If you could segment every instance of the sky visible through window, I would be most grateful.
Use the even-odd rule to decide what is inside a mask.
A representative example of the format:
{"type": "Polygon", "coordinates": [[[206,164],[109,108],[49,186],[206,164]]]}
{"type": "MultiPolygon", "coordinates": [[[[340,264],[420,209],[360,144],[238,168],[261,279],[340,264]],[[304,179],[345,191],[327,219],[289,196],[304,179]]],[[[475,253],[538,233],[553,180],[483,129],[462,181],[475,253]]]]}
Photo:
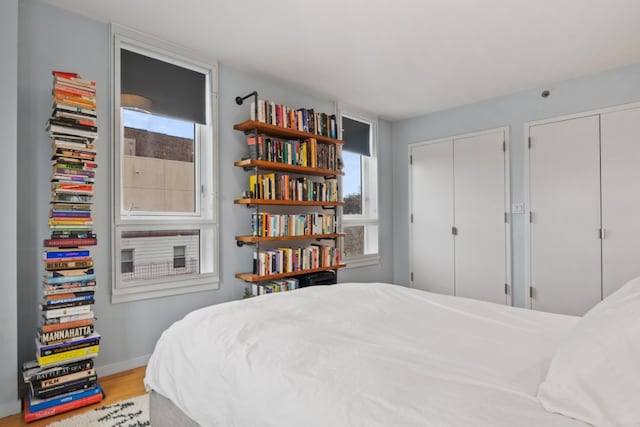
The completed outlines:
{"type": "Polygon", "coordinates": [[[146,130],[152,132],[185,138],[194,139],[194,123],[182,120],[165,117],[126,108],[123,109],[124,127],[146,130]]]}
{"type": "Polygon", "coordinates": [[[342,181],[343,183],[343,197],[355,194],[361,194],[361,157],[359,154],[343,151],[343,161],[345,174],[342,181]]]}

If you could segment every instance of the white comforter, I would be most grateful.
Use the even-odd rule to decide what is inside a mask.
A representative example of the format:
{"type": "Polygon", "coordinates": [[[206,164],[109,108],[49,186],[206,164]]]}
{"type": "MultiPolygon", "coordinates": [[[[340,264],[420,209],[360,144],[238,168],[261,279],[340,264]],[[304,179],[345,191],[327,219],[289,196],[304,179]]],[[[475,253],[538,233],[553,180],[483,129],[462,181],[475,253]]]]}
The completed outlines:
{"type": "Polygon", "coordinates": [[[534,395],[557,345],[579,318],[532,311],[442,295],[387,284],[367,283],[315,287],[212,306],[192,312],[163,333],[148,364],[145,385],[171,400],[190,417],[203,426],[339,427],[344,426],[531,427],[586,426],[580,422],[544,411],[534,395]]]}

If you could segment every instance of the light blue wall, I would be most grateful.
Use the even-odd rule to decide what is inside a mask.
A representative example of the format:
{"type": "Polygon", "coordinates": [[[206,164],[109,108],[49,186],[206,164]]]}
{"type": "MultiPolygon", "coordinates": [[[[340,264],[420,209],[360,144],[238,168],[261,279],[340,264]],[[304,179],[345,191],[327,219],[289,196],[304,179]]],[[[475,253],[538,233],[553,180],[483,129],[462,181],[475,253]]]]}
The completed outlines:
{"type": "MultiPolygon", "coordinates": [[[[21,0],[19,4],[18,115],[18,209],[20,213],[17,224],[19,246],[18,277],[18,362],[33,359],[34,347],[33,339],[38,322],[41,276],[44,272],[41,259],[42,241],[50,234],[47,225],[50,166],[50,142],[44,129],[51,107],[52,70],[74,71],[98,83],[98,125],[100,138],[97,143],[98,167],[94,208],[95,228],[99,244],[93,250],[98,286],[95,309],[97,317],[96,328],[102,335],[101,350],[97,362],[100,374],[104,375],[144,364],[161,332],[173,322],[192,310],[212,304],[241,298],[245,285],[233,277],[235,273],[249,270],[251,263],[251,248],[236,248],[234,235],[246,233],[249,225],[249,211],[244,207],[232,204],[245,188],[247,177],[245,172],[233,166],[233,162],[246,154],[244,135],[232,129],[234,123],[246,120],[249,115],[248,105],[240,107],[235,104],[235,97],[257,90],[261,98],[272,99],[287,105],[313,108],[317,111],[334,112],[334,102],[303,94],[283,83],[248,75],[221,65],[219,69],[220,247],[221,286],[219,290],[114,305],[110,303],[111,273],[110,252],[110,154],[111,138],[109,108],[109,30],[108,25],[57,8],[37,0],[21,0]]],[[[381,266],[354,269],[345,273],[341,280],[392,280],[391,151],[389,146],[391,126],[383,121],[379,127],[379,147],[382,182],[381,218],[383,247],[383,262],[381,266]]],[[[0,382],[0,394],[9,389],[15,396],[15,381],[8,385],[0,382]]],[[[2,349],[17,352],[13,344],[2,349]]],[[[10,373],[15,379],[16,373],[12,366],[10,373]]]]}
{"type": "MultiPolygon", "coordinates": [[[[506,126],[510,129],[511,192],[512,203],[524,203],[523,173],[524,167],[524,123],[530,121],[640,101],[640,64],[624,67],[583,78],[550,85],[457,108],[398,122],[392,124],[391,138],[393,147],[394,254],[394,282],[407,285],[409,282],[408,178],[408,144],[459,134],[506,126]],[[539,95],[544,88],[551,90],[551,96],[545,99],[539,95]]],[[[524,230],[523,215],[513,215],[512,228],[513,278],[515,306],[524,306],[524,230]]]]}
{"type": "Polygon", "coordinates": [[[17,102],[18,58],[18,0],[5,0],[0,3],[0,76],[0,91],[2,98],[0,105],[0,139],[2,148],[3,164],[0,170],[0,182],[2,182],[1,198],[3,205],[0,215],[0,234],[3,277],[0,283],[0,300],[2,304],[0,315],[0,418],[20,410],[16,383],[18,376],[17,349],[15,345],[7,344],[16,342],[18,328],[17,305],[16,271],[17,257],[16,249],[17,237],[15,226],[17,216],[16,201],[17,147],[17,112],[15,107],[17,102]]]}

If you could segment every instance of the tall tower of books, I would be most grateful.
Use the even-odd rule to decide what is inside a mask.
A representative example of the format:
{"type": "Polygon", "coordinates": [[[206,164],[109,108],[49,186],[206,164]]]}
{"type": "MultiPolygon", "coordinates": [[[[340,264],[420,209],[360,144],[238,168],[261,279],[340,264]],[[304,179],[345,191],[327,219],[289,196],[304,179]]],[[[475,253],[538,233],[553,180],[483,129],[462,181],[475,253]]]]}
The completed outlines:
{"type": "Polygon", "coordinates": [[[44,240],[43,260],[45,272],[42,285],[43,295],[41,306],[42,317],[35,341],[36,352],[34,361],[24,363],[23,374],[27,387],[24,405],[25,420],[28,422],[99,402],[103,397],[94,367],[93,361],[99,350],[100,336],[94,329],[94,315],[93,308],[96,283],[90,246],[96,245],[97,239],[93,231],[92,203],[96,166],[96,152],[94,144],[98,137],[97,126],[95,82],[85,80],[75,73],[53,71],[53,111],[46,127],[51,139],[52,155],[51,198],[49,216],[50,238],[44,240]]]}

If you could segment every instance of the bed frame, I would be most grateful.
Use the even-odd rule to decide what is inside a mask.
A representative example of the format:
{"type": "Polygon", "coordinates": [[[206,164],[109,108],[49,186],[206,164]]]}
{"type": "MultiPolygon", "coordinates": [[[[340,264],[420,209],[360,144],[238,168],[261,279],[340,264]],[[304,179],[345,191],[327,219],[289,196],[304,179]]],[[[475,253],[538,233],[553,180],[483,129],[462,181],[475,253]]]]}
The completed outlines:
{"type": "Polygon", "coordinates": [[[177,426],[186,427],[199,427],[199,425],[185,414],[181,409],[176,406],[168,399],[162,395],[152,390],[150,391],[150,424],[154,427],[173,427],[177,426]]]}

